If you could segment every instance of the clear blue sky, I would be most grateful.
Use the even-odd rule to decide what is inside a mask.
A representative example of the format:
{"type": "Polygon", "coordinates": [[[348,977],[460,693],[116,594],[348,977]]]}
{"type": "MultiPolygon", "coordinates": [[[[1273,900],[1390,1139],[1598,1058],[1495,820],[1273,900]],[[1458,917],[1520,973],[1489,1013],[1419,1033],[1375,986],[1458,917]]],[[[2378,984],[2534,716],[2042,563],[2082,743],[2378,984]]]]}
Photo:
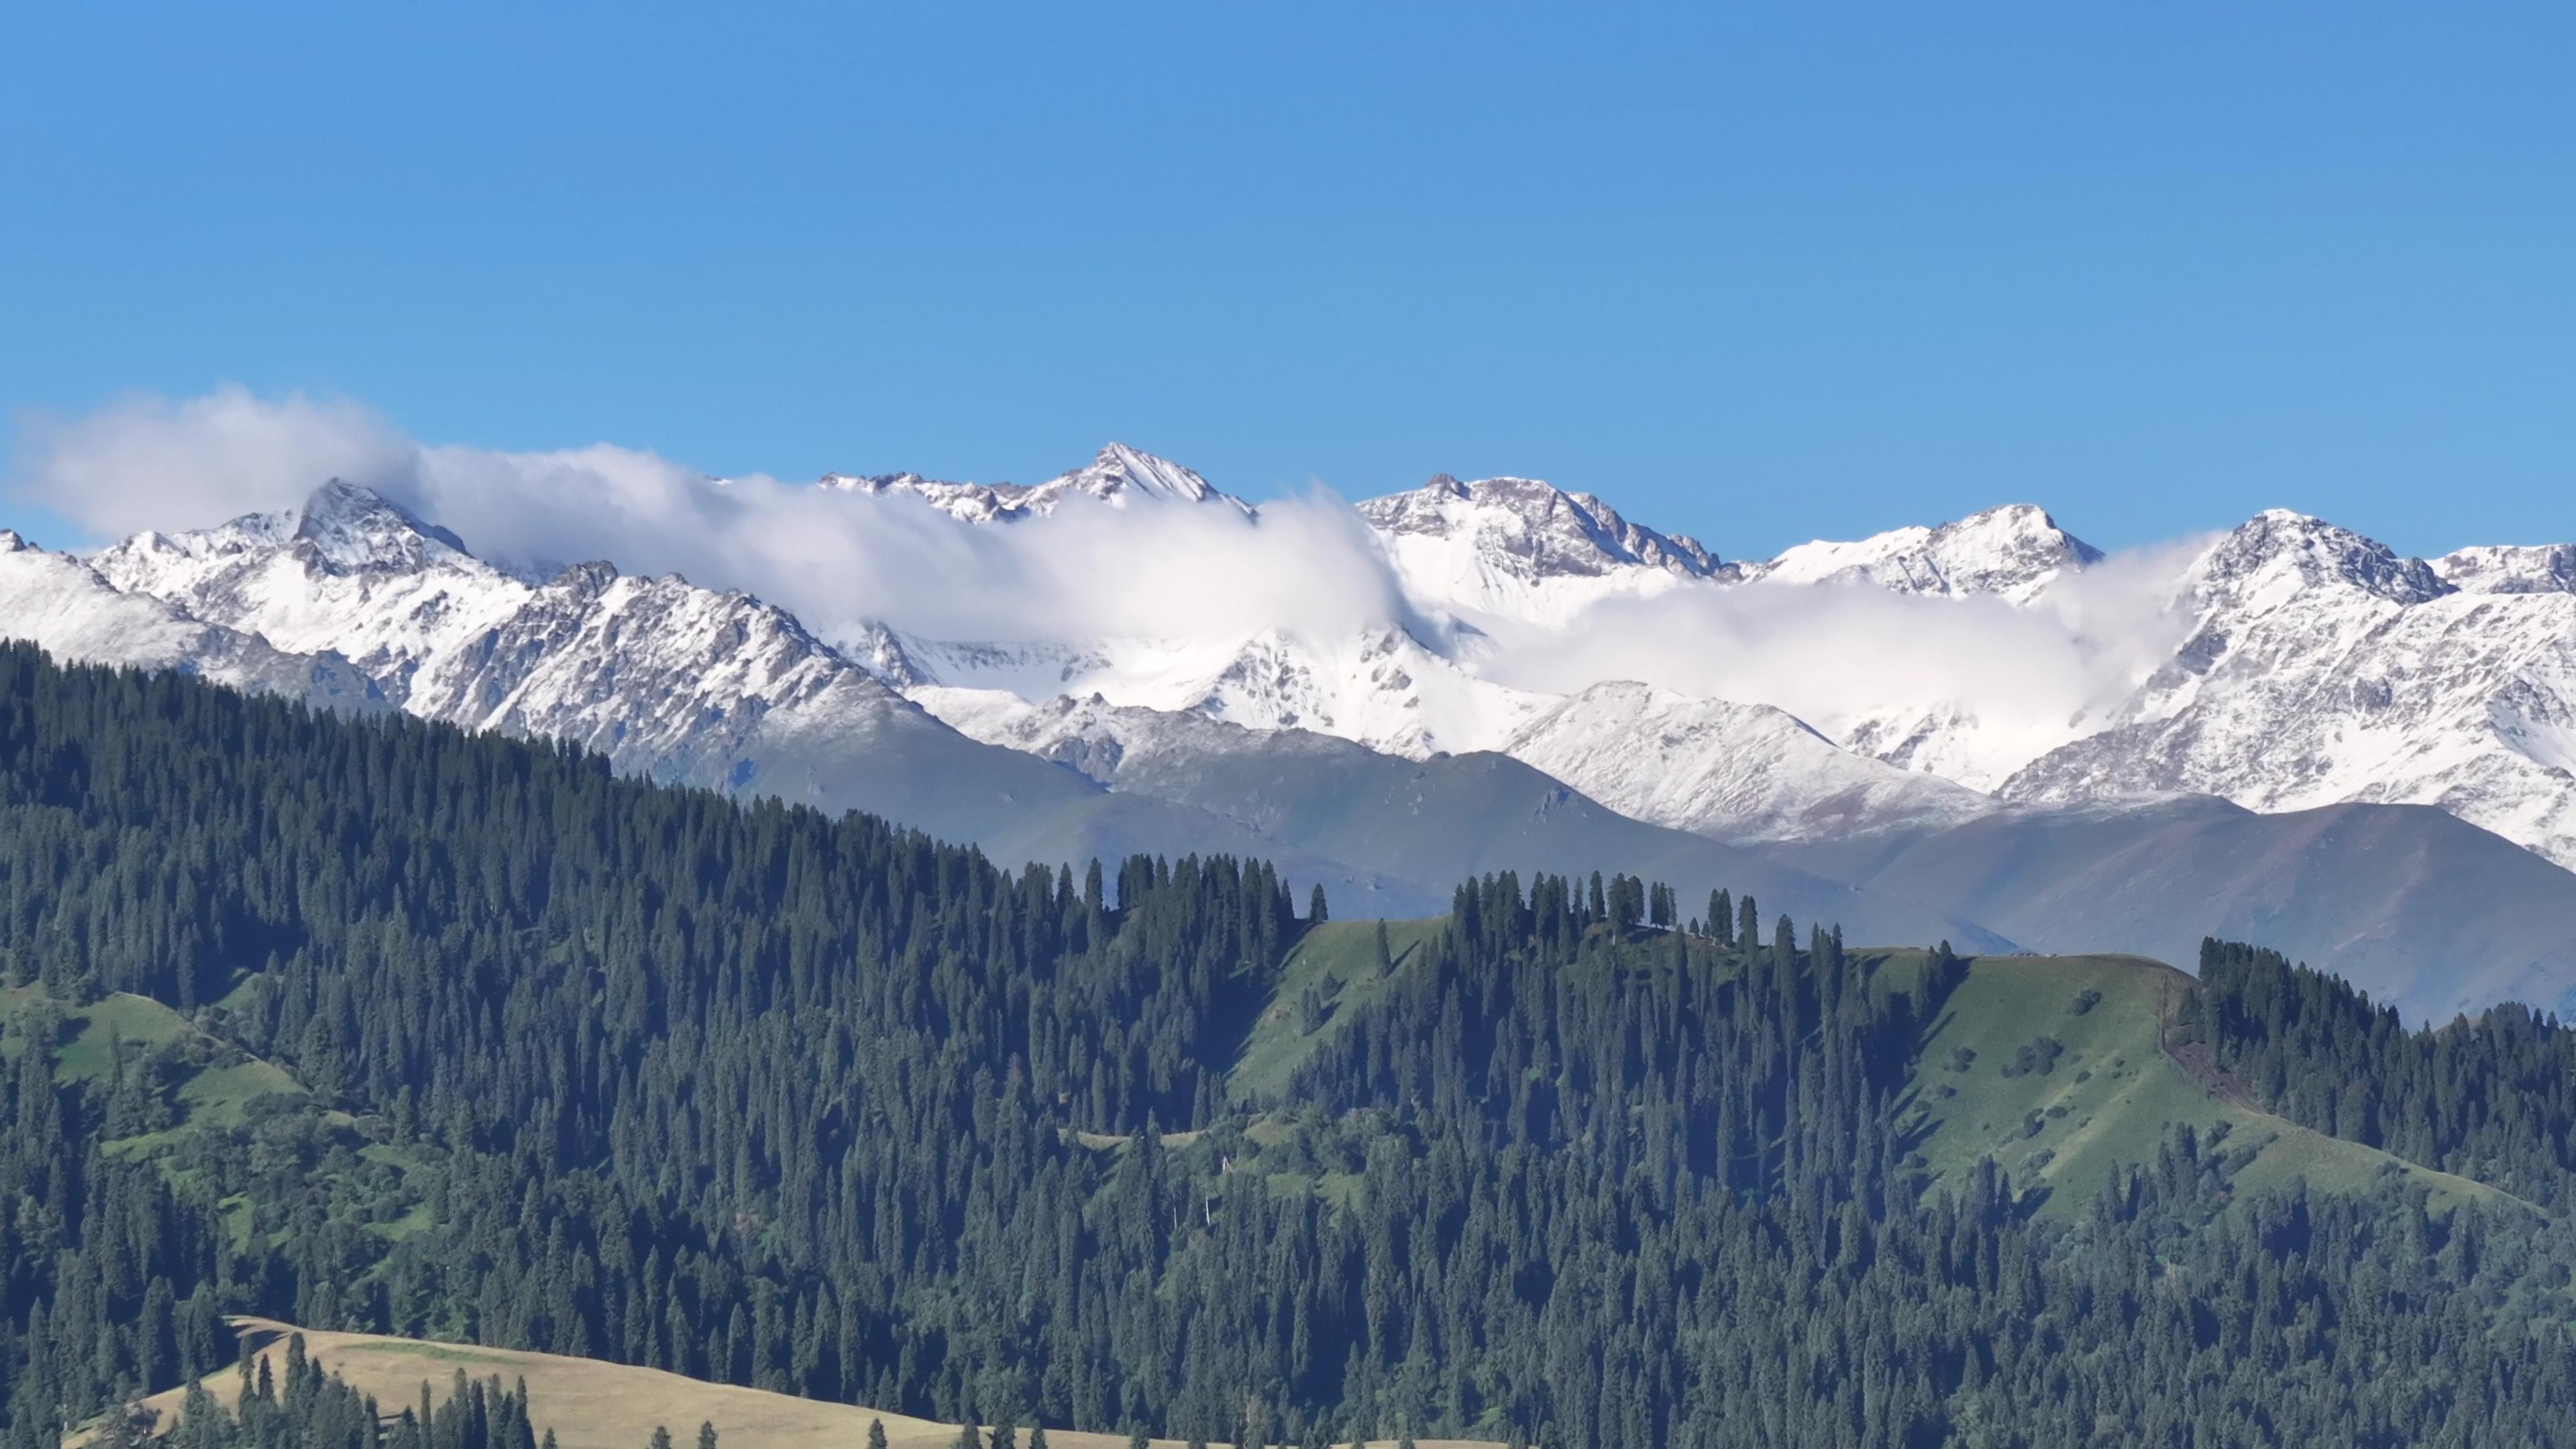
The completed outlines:
{"type": "Polygon", "coordinates": [[[358,397],[427,440],[528,448],[613,439],[718,471],[895,470],[1033,481],[1116,437],[1181,459],[1256,498],[1318,479],[1354,496],[1413,485],[1432,472],[1540,474],[1738,555],[2030,499],[2113,547],[2230,523],[2271,504],[2327,514],[2412,551],[2576,536],[2576,17],[2571,6],[1781,4],[1757,12],[1493,4],[599,8],[13,5],[0,21],[0,412],[88,410],[132,388],[189,396],[228,382],[358,397]]]}

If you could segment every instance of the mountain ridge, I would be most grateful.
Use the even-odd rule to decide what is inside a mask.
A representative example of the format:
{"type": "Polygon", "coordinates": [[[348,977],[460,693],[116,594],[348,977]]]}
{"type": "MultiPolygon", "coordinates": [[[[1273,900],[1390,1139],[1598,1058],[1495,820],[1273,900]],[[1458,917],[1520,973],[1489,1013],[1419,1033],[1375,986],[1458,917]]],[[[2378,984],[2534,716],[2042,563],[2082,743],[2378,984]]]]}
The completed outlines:
{"type": "MultiPolygon", "coordinates": [[[[1423,618],[1324,637],[1289,627],[1165,640],[1048,637],[969,644],[904,633],[898,620],[859,620],[828,640],[754,593],[623,574],[603,559],[534,579],[483,562],[456,533],[368,490],[333,479],[295,508],[181,534],[140,533],[80,560],[8,544],[23,605],[11,622],[78,656],[201,670],[226,683],[585,743],[629,770],[835,807],[854,804],[1029,859],[1159,848],[1266,854],[1386,914],[1437,904],[1435,876],[1536,861],[1479,852],[1497,789],[1533,821],[1549,789],[1629,820],[1737,849],[1821,846],[1782,888],[1807,893],[1870,876],[1836,845],[1958,832],[2074,832],[2086,806],[2137,816],[2179,796],[2209,796],[2272,812],[2430,804],[2557,860],[2576,852],[2576,595],[2556,586],[2576,549],[2463,550],[2429,563],[2309,516],[2273,509],[2205,543],[2147,586],[2181,642],[2126,690],[2016,757],[1976,711],[1931,695],[1839,722],[1617,677],[1561,693],[1530,689],[1495,666],[1532,629],[1579,639],[1599,607],[1703,602],[1757,589],[1773,610],[1874,590],[1925,609],[2064,613],[2107,559],[2030,504],[1744,563],[1626,519],[1597,498],[1514,477],[1462,482],[1443,474],[1421,488],[1356,505],[1423,618]],[[1381,780],[1437,777],[1456,818],[1399,860],[1367,830],[1297,805],[1298,790],[1351,790],[1386,818],[1427,807],[1381,780]],[[1967,752],[2003,763],[1962,783],[1922,768],[1967,752]],[[1527,779],[1469,763],[1481,751],[1534,771],[1527,779]],[[1042,705],[1061,727],[1011,739],[1042,705]],[[1144,742],[1161,773],[1111,757],[1144,742]],[[1355,754],[1292,741],[1301,730],[1348,743],[1355,754]]],[[[907,474],[850,482],[851,490],[916,494],[965,526],[1004,527],[1062,506],[1229,508],[1259,534],[1262,513],[1181,466],[1114,443],[1087,465],[1032,488],[935,483],[907,474]]],[[[1499,830],[1557,869],[1579,866],[1561,842],[1588,838],[1619,869],[1666,860],[1684,885],[1717,871],[1698,847],[1586,818],[1543,838],[1499,830]]],[[[1851,914],[1999,945],[2033,933],[1994,926],[1957,881],[1850,906],[1851,914]]],[[[2500,939],[2473,975],[2552,999],[2557,961],[2500,939]]],[[[2387,981],[2426,979],[2428,943],[2411,937],[2395,957],[2304,934],[2328,961],[2369,959],[2387,981]]],[[[2145,949],[2136,936],[2066,944],[2145,949]]]]}

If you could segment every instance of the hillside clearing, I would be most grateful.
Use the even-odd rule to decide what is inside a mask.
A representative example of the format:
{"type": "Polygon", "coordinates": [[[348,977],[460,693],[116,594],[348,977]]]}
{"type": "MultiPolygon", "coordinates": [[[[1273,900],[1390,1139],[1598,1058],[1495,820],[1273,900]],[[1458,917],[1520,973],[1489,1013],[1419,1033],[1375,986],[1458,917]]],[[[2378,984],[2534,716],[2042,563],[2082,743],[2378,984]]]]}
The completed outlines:
{"type": "Polygon", "coordinates": [[[2300,1177],[2319,1190],[2370,1194],[2399,1183],[2427,1189],[2438,1204],[2469,1200],[2491,1205],[2519,1201],[2481,1183],[2409,1164],[2378,1149],[2325,1136],[2237,1100],[2196,1078],[2163,1049],[2163,1022],[2190,976],[2141,957],[2096,955],[2056,957],[1976,957],[1926,1039],[1910,1092],[1899,1104],[1923,1162],[1939,1178],[1952,1178],[1983,1157],[2011,1170],[2017,1185],[2047,1189],[2041,1213],[2060,1216],[2086,1206],[2117,1165],[2151,1165],[2174,1126],[2184,1124],[2241,1159],[2229,1179],[2240,1190],[2280,1189],[2300,1177]]]}

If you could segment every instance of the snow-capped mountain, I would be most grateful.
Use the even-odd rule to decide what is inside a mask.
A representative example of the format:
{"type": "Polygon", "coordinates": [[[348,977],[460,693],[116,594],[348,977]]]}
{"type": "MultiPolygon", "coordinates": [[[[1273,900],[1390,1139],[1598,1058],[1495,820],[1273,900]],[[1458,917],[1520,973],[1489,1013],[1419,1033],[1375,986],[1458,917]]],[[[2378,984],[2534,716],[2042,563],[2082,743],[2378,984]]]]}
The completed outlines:
{"type": "MultiPolygon", "coordinates": [[[[2567,864],[2576,864],[2576,594],[2533,587],[2462,590],[2431,565],[2319,520],[2279,511],[2262,514],[2218,541],[2186,570],[2177,598],[2194,626],[2171,660],[2142,683],[2111,727],[2038,757],[2005,782],[2003,794],[2022,799],[2068,800],[2175,790],[2215,794],[2257,810],[2295,810],[2348,800],[2432,804],[2567,864]]],[[[2488,584],[2546,578],[2549,550],[2480,551],[2477,563],[2445,560],[2466,578],[2488,584]]]]}
{"type": "Polygon", "coordinates": [[[1899,593],[1950,596],[1985,594],[2027,603],[2063,574],[2101,561],[2103,553],[2063,530],[2048,513],[2032,505],[2008,505],[1934,527],[1906,527],[1847,543],[1820,541],[1795,546],[1767,562],[1743,567],[1740,575],[1748,581],[1811,584],[1867,584],[1899,593]]]}
{"type": "Polygon", "coordinates": [[[2432,562],[2434,570],[2447,583],[2463,592],[2512,594],[2535,593],[2576,593],[2576,544],[2537,546],[2484,546],[2461,549],[2432,562]]]}
{"type": "MultiPolygon", "coordinates": [[[[2317,882],[2270,859],[2279,849],[2438,853],[2393,875],[2422,903],[2458,897],[2462,860],[2495,877],[2494,836],[2436,830],[2382,803],[2432,805],[2565,865],[2576,857],[2576,547],[2475,548],[2426,563],[2319,520],[2275,511],[2165,559],[2110,561],[2027,505],[1741,563],[1533,479],[1440,480],[1357,506],[1390,615],[1359,629],[1214,625],[1180,610],[1167,637],[1083,637],[1033,617],[1019,638],[965,642],[912,631],[902,616],[841,623],[828,639],[757,595],[585,563],[541,577],[478,559],[458,535],[364,489],[329,483],[296,508],[186,533],[142,533],[81,559],[0,534],[0,630],[81,659],[195,670],[242,687],[580,743],[659,778],[882,812],[1020,859],[1179,848],[1265,853],[1389,907],[1436,902],[1447,872],[1601,856],[1689,876],[1759,878],[1824,912],[1991,941],[2022,939],[2065,912],[2066,882],[2127,880],[2119,851],[2226,835],[2242,880],[2317,882]],[[2158,622],[2081,708],[2007,718],[1918,669],[1907,687],[1855,675],[1837,695],[1859,706],[1805,719],[1759,697],[1713,698],[1655,681],[1658,609],[1726,609],[1762,628],[1815,611],[1880,596],[1915,620],[2023,620],[2082,636],[2106,580],[2158,622]],[[1531,687],[1512,651],[1545,646],[1561,681],[1614,629],[1621,666],[1559,692],[1531,687]],[[2195,793],[2289,816],[2215,817],[2175,801],[2195,793]],[[2056,876],[2023,867],[2073,850],[2056,876]]],[[[1081,498],[1112,509],[1229,508],[1257,550],[1315,543],[1168,461],[1112,445],[1090,465],[1031,488],[835,476],[824,487],[919,497],[957,522],[1052,548],[1047,531],[1012,526],[1081,498]]],[[[2311,953],[2378,972],[2435,1009],[2446,1003],[2428,904],[2346,945],[2313,910],[2294,934],[2311,953]]],[[[2527,991],[2560,979],[2564,962],[2525,949],[2553,929],[2535,915],[2493,939],[2471,991],[2527,991]]],[[[2126,889],[2103,931],[2199,917],[2204,870],[2126,889]]],[[[2576,877],[2539,865],[2509,896],[2576,911],[2576,877]]],[[[2229,907],[2259,925],[2269,884],[2229,907]]]]}
{"type": "Polygon", "coordinates": [[[916,495],[940,511],[969,523],[1006,522],[1017,518],[1050,513],[1071,497],[1087,497],[1121,509],[1140,502],[1222,503],[1250,515],[1250,504],[1216,489],[1194,470],[1119,443],[1103,446],[1091,464],[1035,485],[958,483],[928,479],[910,472],[878,475],[826,474],[817,485],[827,489],[875,496],[916,495]]]}
{"type": "MultiPolygon", "coordinates": [[[[1518,724],[1547,706],[1549,699],[1481,678],[1393,623],[1324,638],[1273,628],[1244,637],[1121,639],[960,644],[907,639],[902,647],[907,667],[927,683],[972,691],[1000,690],[1028,700],[1097,694],[1120,705],[1195,714],[1255,729],[1305,729],[1338,736],[1407,759],[1499,747],[1518,724]]],[[[942,714],[956,696],[912,687],[907,692],[942,714]]]]}
{"type": "MultiPolygon", "coordinates": [[[[1673,746],[1659,753],[1631,736],[1626,695],[1572,701],[1507,685],[1490,674],[1499,636],[1580,635],[1596,606],[1769,579],[1780,585],[1872,582],[1947,597],[1987,591],[2026,601],[2064,572],[2101,557],[2035,507],[2000,508],[1936,529],[1903,529],[1852,545],[1807,545],[1768,563],[1729,564],[1696,540],[1635,524],[1596,497],[1513,476],[1464,482],[1442,474],[1421,488],[1356,504],[1417,616],[1327,638],[1282,628],[1220,637],[955,642],[904,638],[901,686],[944,718],[974,691],[1002,690],[1027,701],[1096,695],[1114,705],[1193,713],[1256,729],[1315,729],[1409,758],[1486,749],[1508,752],[1637,817],[1728,839],[1773,839],[1799,819],[1849,821],[1862,802],[1890,807],[1889,824],[1962,809],[1981,796],[1927,775],[1926,766],[1969,748],[1996,748],[1940,702],[1903,701],[1858,722],[1859,734],[1920,732],[1916,750],[1846,749],[1778,709],[1658,691],[1654,726],[1673,746]]],[[[1996,782],[2037,751],[2026,746],[1986,773],[1996,782]]],[[[969,522],[1007,521],[1007,510],[951,508],[969,522]]]]}
{"type": "Polygon", "coordinates": [[[278,649],[259,636],[210,625],[156,598],[122,592],[83,560],[35,547],[14,531],[0,529],[0,633],[34,642],[63,659],[140,668],[184,670],[229,686],[361,710],[385,708],[386,699],[370,678],[331,652],[294,653],[278,649]]]}
{"type": "Polygon", "coordinates": [[[118,590],[163,601],[204,622],[258,636],[277,648],[301,654],[337,652],[375,680],[391,700],[413,712],[448,718],[440,704],[415,709],[409,701],[416,690],[438,701],[462,687],[437,676],[467,653],[467,646],[519,612],[535,590],[467,553],[456,535],[423,522],[370,491],[335,479],[314,491],[299,510],[246,516],[213,528],[177,534],[140,533],[96,554],[89,563],[118,590]]]}
{"type": "Polygon", "coordinates": [[[1772,706],[1697,698],[1629,681],[1594,686],[1537,714],[1501,747],[1507,753],[1634,817],[1728,840],[1805,839],[1834,834],[1955,825],[2006,808],[1992,797],[1926,773],[1905,771],[1842,748],[1793,716],[1772,706]]]}
{"type": "MultiPolygon", "coordinates": [[[[1567,699],[1504,685],[1490,668],[1499,637],[1578,637],[1596,605],[1691,590],[1831,586],[2047,612],[2104,556],[2034,505],[2001,506],[1947,524],[1797,546],[1769,560],[1729,563],[1698,542],[1633,523],[1597,498],[1514,477],[1465,483],[1443,476],[1421,488],[1359,504],[1406,596],[1435,627],[1397,619],[1355,636],[1318,639],[1280,628],[1232,638],[901,641],[898,685],[1002,689],[1031,701],[1068,694],[1258,727],[1315,729],[1408,757],[1481,749],[1505,750],[1638,817],[1740,840],[1796,832],[1798,822],[1972,810],[1979,793],[2047,802],[2205,791],[2261,811],[2351,800],[2430,803],[2576,865],[2576,778],[2570,778],[2576,548],[2473,548],[2427,564],[2317,520],[2270,512],[2213,541],[2176,571],[2162,605],[2176,644],[2082,710],[2006,718],[1965,698],[1900,692],[1839,717],[1798,721],[1746,700],[1695,698],[1667,687],[1567,699]]],[[[1093,476],[1188,476],[1189,488],[1125,493],[1136,502],[1208,498],[1198,475],[1111,448],[1093,476]]],[[[1004,520],[1025,503],[996,494],[1007,506],[950,509],[968,520],[1004,520]]]]}
{"type": "Polygon", "coordinates": [[[1442,473],[1417,490],[1362,501],[1356,511],[1375,529],[1408,593],[1419,606],[1479,620],[1504,619],[1561,626],[1605,597],[1621,593],[1654,592],[1682,580],[1721,578],[1726,570],[1715,555],[1686,535],[1668,536],[1632,523],[1595,496],[1566,492],[1536,480],[1506,477],[1464,482],[1442,473]]]}
{"type": "MultiPolygon", "coordinates": [[[[524,582],[472,555],[458,537],[366,489],[334,480],[293,511],[250,515],[200,532],[139,534],[102,551],[86,566],[53,554],[54,568],[90,570],[115,599],[302,656],[343,660],[404,712],[461,725],[575,741],[607,755],[622,768],[704,783],[741,783],[757,765],[756,734],[789,730],[861,741],[934,725],[875,676],[811,634],[791,615],[743,592],[702,589],[676,577],[625,578],[606,562],[576,565],[541,585],[524,582]]],[[[39,640],[76,657],[101,657],[96,649],[60,635],[39,640]]]]}

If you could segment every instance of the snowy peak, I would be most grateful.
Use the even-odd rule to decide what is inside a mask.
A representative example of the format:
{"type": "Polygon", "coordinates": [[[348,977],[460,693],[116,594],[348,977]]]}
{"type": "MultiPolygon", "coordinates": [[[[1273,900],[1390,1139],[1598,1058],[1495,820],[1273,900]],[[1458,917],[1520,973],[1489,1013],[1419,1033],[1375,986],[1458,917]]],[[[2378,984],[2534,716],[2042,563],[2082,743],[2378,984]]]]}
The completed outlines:
{"type": "Polygon", "coordinates": [[[2489,546],[2465,548],[2433,561],[2432,568],[2448,585],[2464,593],[2501,594],[2576,593],[2576,543],[2535,546],[2489,546]]]}
{"type": "Polygon", "coordinates": [[[1690,577],[1710,577],[1720,571],[1718,558],[1690,537],[1664,534],[1630,522],[1596,496],[1563,491],[1535,478],[1501,477],[1465,482],[1443,473],[1415,491],[1366,500],[1356,508],[1379,532],[1393,536],[1470,542],[1487,567],[1529,582],[1562,577],[1599,577],[1621,569],[1650,568],[1690,577]]]}
{"type": "Polygon", "coordinates": [[[1079,493],[1123,508],[1139,501],[1196,503],[1222,501],[1250,514],[1251,507],[1211,486],[1203,476],[1184,466],[1114,441],[1100,450],[1092,464],[1042,483],[1029,491],[1025,507],[1034,512],[1049,512],[1061,499],[1079,493]]]}
{"type": "Polygon", "coordinates": [[[299,510],[244,516],[214,528],[175,534],[141,533],[105,549],[89,562],[118,589],[162,599],[211,624],[260,636],[279,649],[301,654],[336,652],[377,679],[398,705],[413,682],[411,671],[495,626],[523,604],[529,587],[465,552],[460,539],[363,487],[335,481],[314,492],[299,510]]]}
{"type": "Polygon", "coordinates": [[[2033,505],[2017,504],[1986,510],[1938,527],[1908,527],[1849,542],[1817,541],[1791,548],[1768,563],[1745,569],[1747,577],[1785,583],[1863,583],[1903,593],[1953,597],[1984,593],[2024,601],[2066,570],[2083,568],[2101,560],[2102,552],[2065,531],[2047,512],[2033,505]]]}
{"type": "Polygon", "coordinates": [[[1251,516],[1255,508],[1219,490],[1193,469],[1126,445],[1113,442],[1100,450],[1091,464],[1036,485],[956,483],[929,479],[912,472],[876,475],[825,474],[818,487],[873,496],[897,494],[917,497],[960,521],[979,524],[1003,522],[1050,513],[1069,497],[1088,497],[1122,508],[1138,502],[1226,503],[1251,516]]]}
{"type": "Polygon", "coordinates": [[[334,654],[287,654],[260,637],[211,625],[160,599],[123,592],[82,559],[37,548],[13,531],[0,530],[0,637],[30,640],[63,661],[188,671],[223,684],[357,710],[380,710],[387,702],[371,681],[334,654]]]}
{"type": "Polygon", "coordinates": [[[2192,584],[2202,606],[2264,612],[2309,589],[2352,590],[2400,605],[2420,604],[2455,590],[2424,560],[2401,557],[2382,543],[2320,519],[2280,508],[2262,512],[2221,539],[2194,567],[2192,584]]]}
{"type": "Polygon", "coordinates": [[[315,490],[296,513],[292,536],[317,560],[344,571],[408,572],[451,556],[471,557],[462,540],[452,532],[424,521],[371,489],[335,478],[315,490]]]}
{"type": "Polygon", "coordinates": [[[816,485],[829,490],[873,496],[896,494],[920,498],[932,507],[963,522],[984,524],[1004,520],[1022,513],[1028,489],[1012,484],[988,485],[933,480],[911,472],[879,475],[826,474],[816,485]]]}

